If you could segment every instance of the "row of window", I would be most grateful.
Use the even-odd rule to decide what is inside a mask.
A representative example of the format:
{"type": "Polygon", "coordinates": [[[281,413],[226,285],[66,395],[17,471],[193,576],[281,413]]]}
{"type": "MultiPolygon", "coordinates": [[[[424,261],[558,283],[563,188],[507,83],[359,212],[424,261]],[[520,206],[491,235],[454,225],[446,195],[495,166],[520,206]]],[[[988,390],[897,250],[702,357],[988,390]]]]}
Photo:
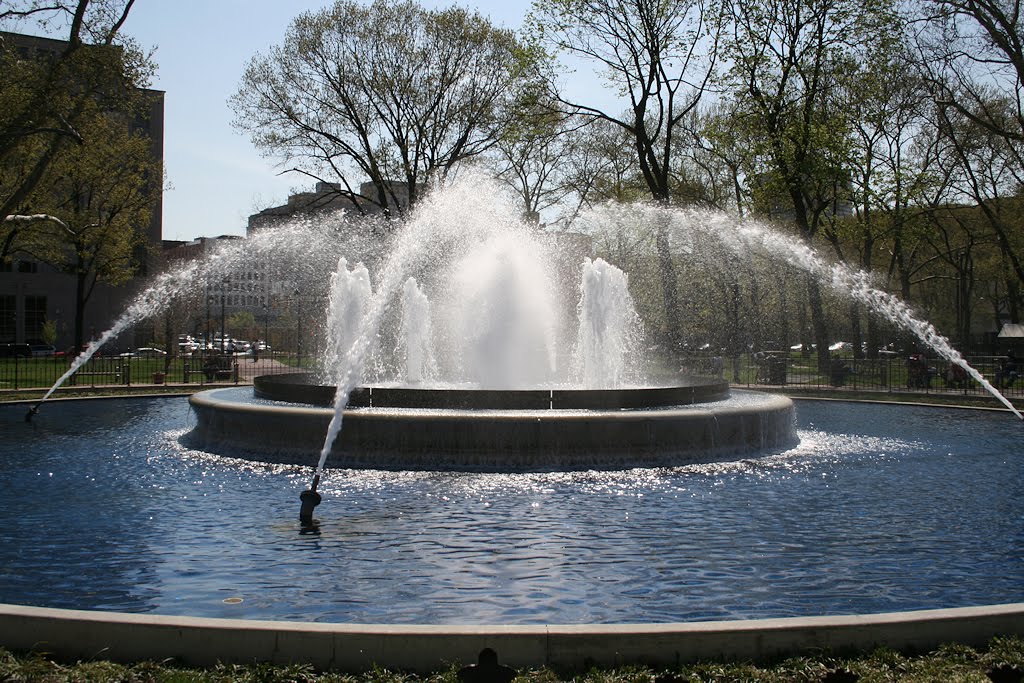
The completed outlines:
{"type": "Polygon", "coordinates": [[[34,261],[19,260],[17,261],[0,261],[0,272],[34,273],[38,273],[38,263],[34,261]]]}
{"type": "MultiPolygon", "coordinates": [[[[264,305],[264,299],[258,295],[228,295],[224,297],[224,302],[226,306],[260,306],[264,305]]],[[[219,297],[215,296],[210,299],[211,305],[219,305],[220,301],[219,297]]]]}
{"type": "Polygon", "coordinates": [[[246,283],[236,281],[229,283],[213,283],[209,288],[209,292],[218,294],[224,291],[241,291],[258,292],[263,291],[263,285],[259,283],[255,283],[250,282],[246,283]]]}
{"type": "MultiPolygon", "coordinates": [[[[42,338],[43,328],[47,318],[47,297],[42,295],[25,295],[23,311],[24,339],[29,340],[37,340],[42,338]]],[[[18,315],[16,295],[0,294],[0,343],[16,343],[18,315]]]]}

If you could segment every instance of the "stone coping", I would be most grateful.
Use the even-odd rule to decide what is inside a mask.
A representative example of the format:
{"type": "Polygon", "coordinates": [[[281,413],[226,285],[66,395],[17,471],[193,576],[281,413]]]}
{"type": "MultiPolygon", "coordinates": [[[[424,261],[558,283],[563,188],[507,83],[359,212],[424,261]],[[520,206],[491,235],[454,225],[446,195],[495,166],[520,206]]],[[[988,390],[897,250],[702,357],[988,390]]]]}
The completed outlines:
{"type": "MultiPolygon", "coordinates": [[[[578,389],[557,387],[538,389],[489,390],[483,389],[382,386],[356,387],[350,394],[346,405],[351,408],[366,407],[385,407],[475,410],[596,409],[613,410],[675,406],[720,401],[729,397],[729,384],[721,379],[701,377],[675,377],[674,384],[646,387],[606,389],[578,389]]],[[[253,378],[254,393],[258,398],[319,406],[333,406],[336,386],[317,384],[310,373],[289,373],[257,376],[253,378]]]]}
{"type": "Polygon", "coordinates": [[[655,624],[519,625],[402,625],[288,622],[223,619],[58,609],[0,604],[0,645],[14,651],[39,651],[64,661],[103,659],[127,662],[172,659],[187,665],[210,666],[220,663],[308,663],[321,670],[364,671],[376,666],[423,672],[435,671],[457,662],[474,662],[479,651],[487,646],[497,651],[502,663],[521,669],[548,666],[561,670],[583,670],[591,666],[611,667],[636,664],[663,668],[708,659],[759,662],[813,651],[866,652],[882,645],[906,652],[928,652],[949,641],[983,647],[993,636],[1024,635],[1024,603],[877,614],[655,624]]]}
{"type": "MultiPolygon", "coordinates": [[[[785,396],[736,391],[731,401],[637,410],[549,410],[451,410],[432,408],[345,408],[343,430],[331,445],[325,465],[329,467],[364,467],[380,469],[511,471],[672,466],[789,445],[796,442],[793,402],[785,396]]],[[[316,463],[334,412],[330,408],[299,404],[273,404],[240,400],[231,389],[214,389],[192,395],[189,402],[195,416],[194,428],[183,440],[190,447],[239,458],[290,464],[316,463]]]]}

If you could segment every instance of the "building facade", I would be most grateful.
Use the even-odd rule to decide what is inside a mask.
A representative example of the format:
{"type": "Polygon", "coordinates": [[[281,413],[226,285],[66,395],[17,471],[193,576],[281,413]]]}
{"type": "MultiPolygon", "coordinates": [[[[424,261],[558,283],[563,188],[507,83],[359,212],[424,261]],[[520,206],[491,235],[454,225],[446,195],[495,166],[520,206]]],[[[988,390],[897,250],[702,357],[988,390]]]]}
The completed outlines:
{"type": "MultiPolygon", "coordinates": [[[[0,264],[0,343],[44,343],[52,336],[57,349],[69,348],[73,342],[76,279],[75,275],[35,258],[30,253],[20,252],[0,264]]],[[[97,285],[86,306],[83,323],[86,337],[91,338],[110,328],[135,293],[141,288],[143,280],[155,267],[162,236],[162,184],[153,184],[154,201],[149,224],[136,227],[144,239],[135,256],[139,268],[136,277],[121,286],[97,285]]],[[[149,111],[129,123],[132,130],[142,131],[149,138],[152,157],[162,168],[164,151],[164,91],[144,90],[149,111]]],[[[13,47],[21,59],[48,59],[64,50],[67,44],[63,41],[28,35],[0,32],[4,43],[13,47]]],[[[118,341],[121,346],[145,344],[152,331],[143,326],[133,331],[131,339],[118,341]]]]}

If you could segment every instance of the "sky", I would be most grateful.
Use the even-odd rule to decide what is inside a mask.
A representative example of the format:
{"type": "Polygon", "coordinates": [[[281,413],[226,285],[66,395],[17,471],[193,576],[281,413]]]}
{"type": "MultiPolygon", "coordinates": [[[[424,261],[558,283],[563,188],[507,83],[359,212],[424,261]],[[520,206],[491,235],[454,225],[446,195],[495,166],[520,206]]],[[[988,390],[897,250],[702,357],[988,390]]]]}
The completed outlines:
{"type": "MultiPolygon", "coordinates": [[[[246,64],[252,56],[282,42],[287,25],[297,14],[330,5],[330,0],[136,0],[123,30],[146,48],[155,49],[156,75],[151,87],[165,92],[164,162],[171,187],[163,196],[163,239],[189,240],[199,236],[244,235],[248,216],[268,206],[282,205],[293,191],[311,189],[311,181],[291,174],[281,175],[273,159],[264,159],[245,135],[232,128],[233,115],[226,101],[236,90],[246,64]]],[[[470,0],[457,3],[488,16],[495,25],[518,30],[530,6],[529,0],[470,0]]],[[[425,8],[446,7],[453,3],[439,0],[419,0],[425,8]]]]}

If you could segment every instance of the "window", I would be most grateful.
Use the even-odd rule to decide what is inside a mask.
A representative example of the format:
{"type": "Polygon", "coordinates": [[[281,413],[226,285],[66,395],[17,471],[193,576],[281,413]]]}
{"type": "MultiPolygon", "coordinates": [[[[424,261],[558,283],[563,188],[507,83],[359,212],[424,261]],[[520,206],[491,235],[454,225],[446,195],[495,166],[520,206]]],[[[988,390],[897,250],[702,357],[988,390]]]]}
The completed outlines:
{"type": "Polygon", "coordinates": [[[22,273],[38,273],[38,264],[33,261],[18,261],[17,266],[17,272],[22,273]]]}
{"type": "Polygon", "coordinates": [[[16,341],[16,295],[0,295],[0,343],[12,343],[16,341]]]}
{"type": "Polygon", "coordinates": [[[26,295],[24,300],[25,304],[24,320],[25,326],[25,340],[30,343],[42,343],[43,328],[47,318],[47,296],[40,296],[26,295]]]}

